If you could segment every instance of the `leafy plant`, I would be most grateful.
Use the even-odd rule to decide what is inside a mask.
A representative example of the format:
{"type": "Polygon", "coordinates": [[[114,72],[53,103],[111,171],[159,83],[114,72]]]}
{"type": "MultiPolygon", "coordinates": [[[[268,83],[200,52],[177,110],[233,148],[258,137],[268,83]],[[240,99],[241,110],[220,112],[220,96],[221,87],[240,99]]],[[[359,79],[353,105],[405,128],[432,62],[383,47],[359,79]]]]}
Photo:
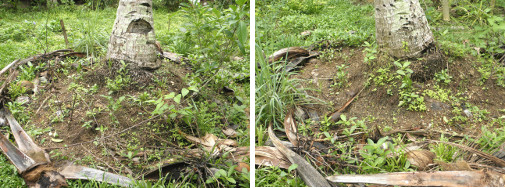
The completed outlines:
{"type": "Polygon", "coordinates": [[[339,88],[342,88],[346,86],[348,81],[347,82],[348,72],[344,70],[348,68],[348,66],[344,64],[337,66],[337,72],[333,78],[333,83],[331,86],[339,88]]]}
{"type": "Polygon", "coordinates": [[[438,83],[445,84],[449,84],[451,82],[452,76],[451,76],[447,73],[447,69],[442,70],[441,72],[435,73],[435,79],[438,83]]]}
{"type": "Polygon", "coordinates": [[[269,167],[260,168],[256,170],[256,186],[259,187],[304,187],[305,185],[303,181],[299,178],[294,175],[294,171],[297,167],[297,165],[293,164],[286,172],[278,167],[275,166],[269,167]]]}
{"type": "Polygon", "coordinates": [[[367,144],[359,151],[363,159],[360,163],[362,170],[367,173],[389,172],[398,171],[406,171],[410,167],[410,163],[406,159],[403,153],[399,150],[397,151],[392,143],[387,141],[390,137],[383,137],[375,143],[370,139],[367,140],[367,144]],[[398,153],[398,157],[389,157],[389,155],[394,153],[398,153]]]}
{"type": "Polygon", "coordinates": [[[396,78],[401,78],[402,83],[400,87],[399,88],[399,97],[400,101],[398,105],[399,106],[407,106],[407,110],[418,111],[424,111],[426,110],[426,106],[424,102],[424,97],[414,91],[414,89],[412,85],[411,75],[413,72],[408,66],[412,63],[408,61],[407,61],[402,64],[402,63],[396,61],[395,60],[394,65],[396,65],[398,69],[396,72],[397,74],[396,78]]]}

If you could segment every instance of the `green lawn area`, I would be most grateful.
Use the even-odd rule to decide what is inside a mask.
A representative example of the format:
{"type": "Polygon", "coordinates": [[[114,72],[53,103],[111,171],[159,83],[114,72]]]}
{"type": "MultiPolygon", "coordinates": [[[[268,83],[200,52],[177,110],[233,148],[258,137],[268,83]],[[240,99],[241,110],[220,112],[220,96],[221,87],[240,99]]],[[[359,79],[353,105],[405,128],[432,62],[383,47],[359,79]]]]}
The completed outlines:
{"type": "MultiPolygon", "coordinates": [[[[0,67],[3,67],[16,59],[25,58],[33,55],[60,49],[66,49],[63,35],[61,31],[60,18],[64,21],[67,32],[70,47],[77,51],[89,51],[90,45],[95,44],[100,44],[96,50],[102,51],[106,51],[109,38],[114,23],[116,12],[116,7],[108,7],[102,10],[91,10],[83,6],[61,6],[46,10],[19,11],[5,10],[0,11],[0,67]]],[[[178,26],[185,20],[181,17],[179,12],[169,12],[166,10],[154,10],[154,20],[157,39],[163,45],[167,44],[170,40],[170,36],[179,31],[178,26]]]]}

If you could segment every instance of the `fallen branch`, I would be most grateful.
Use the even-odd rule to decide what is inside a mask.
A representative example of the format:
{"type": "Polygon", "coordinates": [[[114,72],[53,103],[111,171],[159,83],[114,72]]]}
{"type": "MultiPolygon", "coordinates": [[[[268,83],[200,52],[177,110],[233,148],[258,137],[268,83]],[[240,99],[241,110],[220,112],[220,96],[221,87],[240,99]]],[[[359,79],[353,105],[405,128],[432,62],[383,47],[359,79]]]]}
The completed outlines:
{"type": "Polygon", "coordinates": [[[70,165],[68,165],[61,169],[60,173],[67,179],[76,179],[93,180],[101,182],[105,182],[111,184],[117,184],[126,187],[130,186],[132,182],[132,180],[124,176],[117,175],[112,173],[110,173],[95,169],[82,166],[70,165]]]}
{"type": "Polygon", "coordinates": [[[334,122],[336,122],[341,119],[340,118],[341,113],[351,104],[354,100],[365,88],[364,86],[362,89],[351,98],[340,108],[336,111],[332,112],[330,116],[329,116],[331,121],[334,122]]]}
{"type": "Polygon", "coordinates": [[[18,59],[14,61],[5,67],[0,71],[0,75],[1,75],[11,68],[12,66],[20,61],[19,59],[18,59]]]}
{"type": "Polygon", "coordinates": [[[280,140],[274,135],[272,128],[272,123],[268,128],[268,133],[270,138],[275,146],[283,155],[287,157],[289,161],[293,164],[297,164],[298,166],[296,170],[298,171],[302,179],[308,186],[315,187],[330,187],[330,185],[318,171],[312,166],[303,158],[282,144],[280,140]]]}
{"type": "Polygon", "coordinates": [[[438,171],[436,172],[407,172],[389,173],[366,175],[339,175],[327,177],[327,180],[338,183],[358,183],[377,184],[393,186],[431,186],[458,187],[501,187],[505,186],[505,175],[492,171],[438,171]]]}

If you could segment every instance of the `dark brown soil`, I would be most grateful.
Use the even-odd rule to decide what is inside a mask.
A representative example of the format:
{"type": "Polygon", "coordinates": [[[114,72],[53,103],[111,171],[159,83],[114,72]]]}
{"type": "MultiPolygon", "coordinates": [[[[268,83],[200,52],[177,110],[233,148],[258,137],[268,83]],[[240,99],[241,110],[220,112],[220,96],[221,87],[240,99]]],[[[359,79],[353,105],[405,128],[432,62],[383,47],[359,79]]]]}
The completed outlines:
{"type": "MultiPolygon", "coordinates": [[[[121,104],[122,108],[110,114],[108,110],[109,100],[104,96],[111,96],[114,101],[123,96],[133,96],[137,97],[146,91],[154,97],[156,91],[166,94],[173,92],[180,93],[181,89],[187,86],[183,79],[191,70],[187,67],[169,62],[164,62],[163,66],[154,72],[140,70],[127,72],[129,76],[134,80],[129,88],[125,88],[115,93],[110,94],[105,86],[107,78],[114,78],[119,68],[117,64],[110,67],[106,65],[96,65],[82,68],[85,72],[81,78],[74,81],[73,76],[79,76],[74,67],[54,67],[43,74],[51,75],[52,83],[40,85],[39,92],[33,102],[29,104],[27,109],[32,113],[31,123],[39,130],[48,128],[51,133],[57,133],[58,137],[50,136],[46,131],[33,139],[44,148],[53,148],[50,154],[54,163],[61,163],[68,161],[72,161],[111,172],[123,174],[130,174],[137,177],[160,161],[167,158],[176,152],[178,147],[172,135],[176,123],[180,127],[186,126],[177,122],[166,123],[168,118],[164,116],[151,118],[151,113],[155,108],[151,105],[140,105],[126,98],[121,104]],[[69,88],[72,82],[80,84],[88,90],[95,84],[99,85],[97,93],[92,95],[77,91],[69,88]],[[69,69],[68,77],[58,72],[58,68],[65,68],[69,69]],[[102,110],[93,117],[86,113],[98,108],[102,110]],[[63,121],[56,121],[59,113],[65,114],[63,121]],[[86,128],[82,125],[89,121],[92,128],[86,128]],[[101,126],[106,128],[104,132],[94,129],[101,126]],[[162,81],[164,84],[157,83],[152,80],[162,81]],[[134,152],[132,156],[128,157],[128,152],[134,152]],[[53,140],[61,138],[61,142],[53,140]],[[138,127],[128,129],[133,126],[138,127]],[[164,156],[159,156],[160,152],[164,156]]],[[[168,99],[167,104],[182,108],[185,104],[179,105],[168,99]]],[[[31,128],[24,127],[29,131],[31,128]]]]}
{"type": "MultiPolygon", "coordinates": [[[[478,136],[481,130],[480,125],[489,121],[485,119],[481,122],[476,121],[475,116],[465,123],[449,125],[443,118],[450,119],[456,115],[451,112],[455,107],[462,108],[462,104],[455,103],[451,101],[442,103],[426,96],[425,100],[427,111],[419,112],[407,111],[405,107],[398,107],[399,100],[397,92],[392,95],[388,95],[385,87],[372,84],[365,88],[349,107],[342,113],[349,117],[356,117],[360,119],[365,119],[369,128],[377,126],[382,130],[387,126],[392,127],[391,131],[407,129],[427,129],[478,136]]],[[[322,103],[313,106],[320,116],[329,114],[339,108],[364,86],[370,74],[375,74],[379,66],[371,66],[363,61],[364,57],[363,48],[355,48],[345,47],[335,52],[335,58],[329,61],[322,61],[318,59],[313,59],[304,66],[293,78],[300,79],[302,87],[307,89],[307,94],[323,101],[312,100],[317,103],[322,103]],[[342,88],[332,87],[338,66],[343,64],[348,65],[347,85],[342,88]]],[[[476,70],[480,64],[472,58],[468,57],[454,60],[444,64],[443,69],[447,66],[448,72],[453,78],[449,85],[440,87],[451,91],[451,96],[460,92],[459,96],[468,98],[467,103],[490,112],[486,117],[499,117],[503,115],[503,109],[505,98],[505,88],[497,86],[492,79],[480,85],[480,73],[476,70]]],[[[433,89],[437,81],[428,78],[415,80],[414,86],[419,93],[428,89],[433,89]]],[[[422,66],[428,66],[433,57],[426,57],[427,64],[422,66]]],[[[340,129],[334,126],[334,130],[340,129]]],[[[308,111],[307,107],[303,109],[308,111]]]]}

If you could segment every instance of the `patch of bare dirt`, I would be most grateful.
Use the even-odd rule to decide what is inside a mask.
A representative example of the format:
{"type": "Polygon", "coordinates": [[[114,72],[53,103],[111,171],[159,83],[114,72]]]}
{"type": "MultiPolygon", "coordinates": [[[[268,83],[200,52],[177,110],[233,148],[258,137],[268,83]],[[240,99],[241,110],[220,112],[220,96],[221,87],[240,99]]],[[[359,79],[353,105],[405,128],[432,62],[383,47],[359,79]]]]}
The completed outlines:
{"type": "MultiPolygon", "coordinates": [[[[423,112],[407,111],[405,107],[398,107],[398,94],[389,95],[385,87],[379,87],[372,84],[363,90],[350,106],[342,113],[349,117],[356,117],[360,119],[366,119],[369,129],[377,126],[383,130],[386,126],[392,127],[391,131],[409,129],[428,129],[476,136],[480,135],[480,124],[484,124],[490,119],[485,119],[478,123],[449,124],[443,119],[450,119],[455,116],[451,111],[455,108],[464,108],[463,104],[456,103],[452,101],[442,102],[424,96],[427,110],[423,112]]],[[[343,47],[335,52],[335,58],[329,61],[323,61],[319,59],[312,59],[296,74],[292,78],[300,79],[302,87],[306,89],[307,94],[323,101],[322,103],[310,106],[302,106],[305,111],[316,110],[319,116],[327,115],[339,108],[345,103],[364,86],[370,74],[376,74],[378,67],[374,67],[363,62],[364,57],[363,48],[357,48],[343,47]],[[336,82],[335,77],[338,70],[337,66],[347,65],[347,84],[341,88],[331,86],[336,82]]],[[[448,72],[453,78],[449,85],[440,87],[450,91],[452,95],[460,93],[459,97],[468,97],[467,102],[481,110],[486,109],[490,114],[486,117],[499,117],[503,115],[500,111],[504,107],[505,95],[505,88],[499,87],[491,79],[482,86],[479,80],[481,76],[477,69],[479,63],[471,57],[467,57],[443,64],[443,69],[447,66],[448,72]]],[[[433,90],[437,82],[429,77],[423,77],[427,79],[416,79],[414,85],[419,93],[429,89],[433,90]]],[[[435,68],[429,68],[430,62],[440,58],[431,56],[425,57],[425,62],[422,66],[428,66],[428,70],[435,68]]],[[[475,120],[475,115],[469,120],[475,120]]],[[[335,126],[334,130],[341,129],[335,126]]],[[[440,71],[440,66],[435,69],[440,71]]],[[[433,70],[428,73],[434,74],[433,70]]],[[[441,135],[432,135],[436,137],[441,135]]],[[[397,70],[393,67],[393,71],[397,70]]]]}
{"type": "MultiPolygon", "coordinates": [[[[55,163],[63,163],[67,161],[73,161],[116,173],[129,174],[136,177],[149,170],[162,160],[174,156],[179,156],[183,155],[173,136],[176,125],[182,129],[190,131],[190,127],[181,122],[167,122],[168,116],[152,117],[151,113],[155,108],[151,105],[142,105],[127,98],[132,97],[139,98],[145,91],[155,97],[156,91],[166,95],[171,92],[180,93],[182,88],[188,87],[183,78],[192,70],[182,65],[165,62],[162,67],[154,72],[146,72],[142,70],[127,72],[132,79],[140,78],[129,87],[111,94],[105,86],[107,79],[114,79],[121,65],[99,65],[82,67],[85,72],[80,79],[74,79],[81,74],[76,72],[76,67],[54,67],[46,71],[45,75],[51,75],[46,80],[55,80],[50,83],[40,85],[34,101],[29,104],[27,109],[32,115],[31,123],[34,127],[24,129],[46,130],[33,139],[44,148],[52,150],[50,154],[55,163]],[[96,84],[98,89],[93,95],[73,88],[71,83],[80,85],[89,90],[96,84]],[[125,99],[118,104],[122,107],[115,111],[111,110],[112,103],[124,95],[125,99]],[[69,69],[68,75],[60,73],[59,68],[69,69]]],[[[178,108],[183,108],[185,104],[179,105],[171,100],[167,100],[168,105],[174,105],[178,108]]]]}

